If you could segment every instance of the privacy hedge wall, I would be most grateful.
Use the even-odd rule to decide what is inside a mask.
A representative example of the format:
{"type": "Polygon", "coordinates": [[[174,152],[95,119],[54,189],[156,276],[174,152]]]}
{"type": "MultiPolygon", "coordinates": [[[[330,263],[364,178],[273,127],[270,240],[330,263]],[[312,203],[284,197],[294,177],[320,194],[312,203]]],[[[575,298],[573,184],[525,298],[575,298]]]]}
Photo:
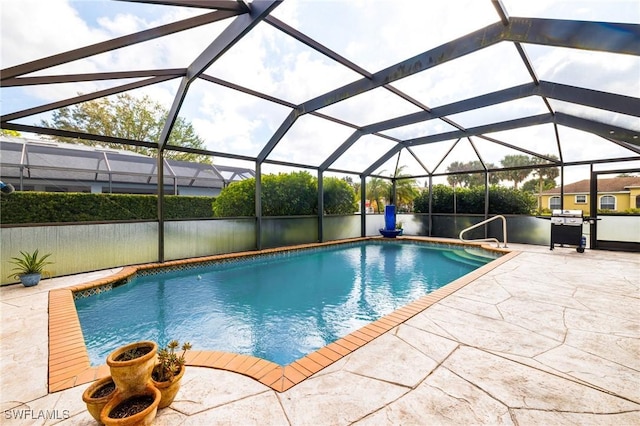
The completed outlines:
{"type": "MultiPolygon", "coordinates": [[[[535,196],[525,191],[493,185],[489,189],[489,214],[531,214],[536,204],[535,196]]],[[[456,212],[460,214],[484,214],[485,192],[484,187],[472,187],[470,188],[456,188],[455,193],[456,212]]],[[[432,209],[433,213],[452,213],[454,209],[454,189],[448,185],[439,184],[433,186],[433,200],[432,209]]],[[[428,190],[424,190],[414,201],[414,208],[416,213],[428,213],[429,194],[428,190]]]]}
{"type": "MultiPolygon", "coordinates": [[[[68,193],[35,192],[29,191],[22,192],[17,191],[10,194],[3,194],[0,198],[0,223],[5,224],[30,223],[49,223],[95,221],[140,220],[152,220],[157,219],[157,196],[153,195],[68,193]]],[[[165,196],[165,219],[178,219],[211,218],[214,197],[188,196],[165,196]]]]}

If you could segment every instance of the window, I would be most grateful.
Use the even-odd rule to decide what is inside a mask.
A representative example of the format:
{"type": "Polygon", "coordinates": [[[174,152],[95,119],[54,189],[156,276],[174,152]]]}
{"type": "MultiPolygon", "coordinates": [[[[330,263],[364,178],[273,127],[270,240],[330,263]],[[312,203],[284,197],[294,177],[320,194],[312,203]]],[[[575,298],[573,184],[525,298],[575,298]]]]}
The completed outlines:
{"type": "Polygon", "coordinates": [[[587,196],[585,195],[576,195],[575,198],[575,204],[586,204],[587,202],[587,196]]]}
{"type": "Polygon", "coordinates": [[[615,196],[609,195],[605,195],[600,198],[600,209],[603,210],[615,210],[616,208],[616,201],[615,196]]]}
{"type": "Polygon", "coordinates": [[[556,209],[561,209],[561,198],[558,196],[551,196],[549,200],[549,209],[553,210],[556,209]]]}
{"type": "Polygon", "coordinates": [[[637,195],[635,199],[635,206],[636,208],[640,208],[640,195],[637,195]]]}

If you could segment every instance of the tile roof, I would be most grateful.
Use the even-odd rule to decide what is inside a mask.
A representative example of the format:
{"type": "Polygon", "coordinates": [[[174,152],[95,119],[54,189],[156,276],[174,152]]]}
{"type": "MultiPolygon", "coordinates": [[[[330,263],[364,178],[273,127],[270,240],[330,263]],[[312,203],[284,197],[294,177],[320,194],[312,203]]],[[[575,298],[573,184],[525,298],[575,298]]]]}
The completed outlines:
{"type": "MultiPolygon", "coordinates": [[[[626,177],[618,177],[598,180],[598,193],[607,192],[615,192],[626,191],[631,187],[640,187],[640,177],[629,176],[631,177],[624,176],[626,177]]],[[[590,179],[585,179],[574,183],[566,184],[564,187],[564,193],[588,193],[590,189],[590,179]]],[[[560,194],[560,186],[543,192],[543,194],[560,194]]]]}

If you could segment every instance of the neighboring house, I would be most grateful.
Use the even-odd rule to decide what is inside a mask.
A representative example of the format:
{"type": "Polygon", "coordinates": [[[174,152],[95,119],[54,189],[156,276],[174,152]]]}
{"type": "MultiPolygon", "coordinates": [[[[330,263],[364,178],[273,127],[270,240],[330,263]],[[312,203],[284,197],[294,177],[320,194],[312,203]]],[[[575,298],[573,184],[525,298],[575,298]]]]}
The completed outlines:
{"type": "MultiPolygon", "coordinates": [[[[31,191],[152,194],[157,193],[157,159],[132,152],[104,147],[94,147],[70,144],[49,140],[32,140],[16,137],[0,136],[0,180],[12,184],[16,190],[31,191]]],[[[256,176],[252,169],[173,160],[164,160],[164,189],[166,194],[185,195],[217,196],[223,188],[232,182],[256,176]]]]}
{"type": "MultiPolygon", "coordinates": [[[[604,210],[616,212],[623,212],[629,209],[636,208],[640,208],[640,177],[614,177],[616,178],[598,179],[597,206],[598,210],[604,210]]],[[[586,179],[573,183],[564,185],[564,209],[569,209],[582,210],[585,216],[590,216],[590,180],[586,179]]],[[[554,209],[561,209],[560,187],[542,192],[541,204],[543,208],[554,209]]]]}

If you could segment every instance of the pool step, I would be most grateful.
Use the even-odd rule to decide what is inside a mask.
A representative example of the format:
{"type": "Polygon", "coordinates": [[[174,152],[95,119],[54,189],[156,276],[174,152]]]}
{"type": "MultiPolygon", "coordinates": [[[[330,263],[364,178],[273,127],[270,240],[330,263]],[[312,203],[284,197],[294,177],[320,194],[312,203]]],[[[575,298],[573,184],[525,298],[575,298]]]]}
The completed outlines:
{"type": "Polygon", "coordinates": [[[478,268],[476,267],[484,266],[487,262],[489,258],[482,256],[477,256],[473,254],[462,251],[456,251],[448,250],[443,252],[444,256],[448,258],[457,262],[463,263],[478,268]]]}
{"type": "Polygon", "coordinates": [[[467,254],[471,256],[475,259],[485,262],[489,262],[499,257],[499,255],[487,251],[483,249],[475,248],[467,248],[463,250],[467,254]]]}

